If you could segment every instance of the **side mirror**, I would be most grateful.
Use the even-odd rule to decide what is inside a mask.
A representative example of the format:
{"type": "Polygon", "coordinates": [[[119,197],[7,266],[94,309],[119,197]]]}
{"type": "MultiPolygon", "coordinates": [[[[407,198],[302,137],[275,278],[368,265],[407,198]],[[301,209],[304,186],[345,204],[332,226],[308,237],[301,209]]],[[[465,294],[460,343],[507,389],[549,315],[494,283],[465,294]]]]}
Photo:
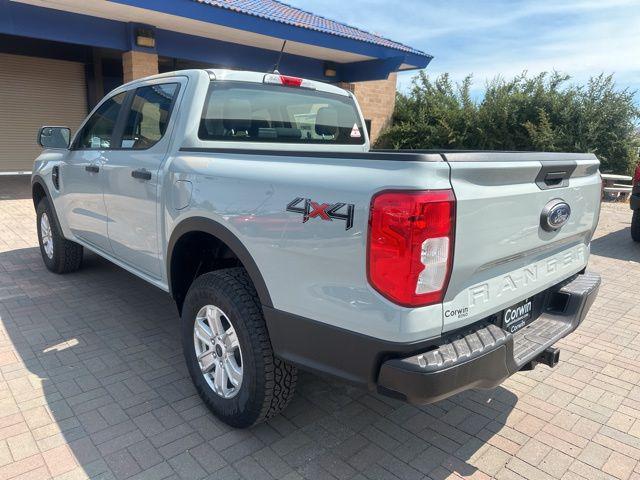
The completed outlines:
{"type": "Polygon", "coordinates": [[[38,135],[38,144],[44,148],[65,149],[69,147],[70,141],[70,129],[67,127],[45,126],[40,128],[38,135]]]}

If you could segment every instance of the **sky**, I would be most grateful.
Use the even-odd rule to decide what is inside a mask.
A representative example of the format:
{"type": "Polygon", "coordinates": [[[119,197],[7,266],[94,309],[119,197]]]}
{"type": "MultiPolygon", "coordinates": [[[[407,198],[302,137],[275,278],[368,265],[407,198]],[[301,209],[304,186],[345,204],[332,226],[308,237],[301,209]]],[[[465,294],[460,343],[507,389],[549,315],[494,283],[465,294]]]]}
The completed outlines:
{"type": "MultiPolygon", "coordinates": [[[[355,26],[421,50],[434,56],[426,71],[430,76],[448,72],[456,82],[471,73],[474,80],[473,92],[479,94],[483,89],[485,82],[498,75],[509,78],[525,70],[532,74],[555,70],[571,75],[575,83],[584,83],[591,76],[602,72],[613,73],[618,86],[638,91],[634,97],[640,105],[640,0],[401,0],[283,0],[288,4],[355,26]]],[[[407,72],[399,75],[398,88],[406,91],[414,74],[407,72]]]]}

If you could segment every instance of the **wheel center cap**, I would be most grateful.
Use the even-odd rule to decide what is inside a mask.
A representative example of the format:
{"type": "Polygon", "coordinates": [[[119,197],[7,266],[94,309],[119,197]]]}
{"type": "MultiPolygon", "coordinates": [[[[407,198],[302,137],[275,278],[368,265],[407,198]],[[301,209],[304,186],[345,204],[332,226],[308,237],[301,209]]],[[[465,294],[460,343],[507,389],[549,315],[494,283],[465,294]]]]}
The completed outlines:
{"type": "Polygon", "coordinates": [[[216,344],[215,347],[215,352],[218,357],[221,357],[223,354],[223,350],[220,344],[216,344]]]}

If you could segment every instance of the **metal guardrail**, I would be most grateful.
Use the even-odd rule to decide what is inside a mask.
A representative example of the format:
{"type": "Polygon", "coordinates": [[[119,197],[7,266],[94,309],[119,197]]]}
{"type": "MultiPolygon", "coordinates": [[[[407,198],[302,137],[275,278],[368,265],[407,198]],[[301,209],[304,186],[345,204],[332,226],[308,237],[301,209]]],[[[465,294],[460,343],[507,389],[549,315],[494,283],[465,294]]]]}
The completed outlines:
{"type": "Polygon", "coordinates": [[[626,201],[633,190],[631,185],[632,177],[630,176],[613,174],[601,174],[603,183],[602,194],[603,199],[613,201],[626,201]],[[628,184],[618,182],[629,182],[628,184]]]}

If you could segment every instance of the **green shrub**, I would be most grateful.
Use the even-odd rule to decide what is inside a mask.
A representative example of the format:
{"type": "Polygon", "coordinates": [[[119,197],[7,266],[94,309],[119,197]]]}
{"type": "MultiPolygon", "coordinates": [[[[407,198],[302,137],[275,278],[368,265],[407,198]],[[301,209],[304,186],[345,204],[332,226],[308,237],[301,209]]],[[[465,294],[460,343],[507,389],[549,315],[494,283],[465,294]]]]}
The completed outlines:
{"type": "Polygon", "coordinates": [[[601,170],[629,174],[637,161],[637,153],[640,146],[637,129],[640,110],[634,103],[634,93],[626,89],[617,89],[612,75],[601,74],[590,79],[586,85],[569,84],[570,77],[556,72],[529,76],[524,73],[508,81],[499,77],[488,83],[480,101],[473,101],[470,92],[473,78],[469,75],[460,84],[454,84],[446,73],[432,80],[422,71],[413,80],[411,90],[406,94],[398,93],[392,124],[378,139],[375,147],[402,149],[457,149],[554,151],[595,153],[602,162],[601,170]]]}

